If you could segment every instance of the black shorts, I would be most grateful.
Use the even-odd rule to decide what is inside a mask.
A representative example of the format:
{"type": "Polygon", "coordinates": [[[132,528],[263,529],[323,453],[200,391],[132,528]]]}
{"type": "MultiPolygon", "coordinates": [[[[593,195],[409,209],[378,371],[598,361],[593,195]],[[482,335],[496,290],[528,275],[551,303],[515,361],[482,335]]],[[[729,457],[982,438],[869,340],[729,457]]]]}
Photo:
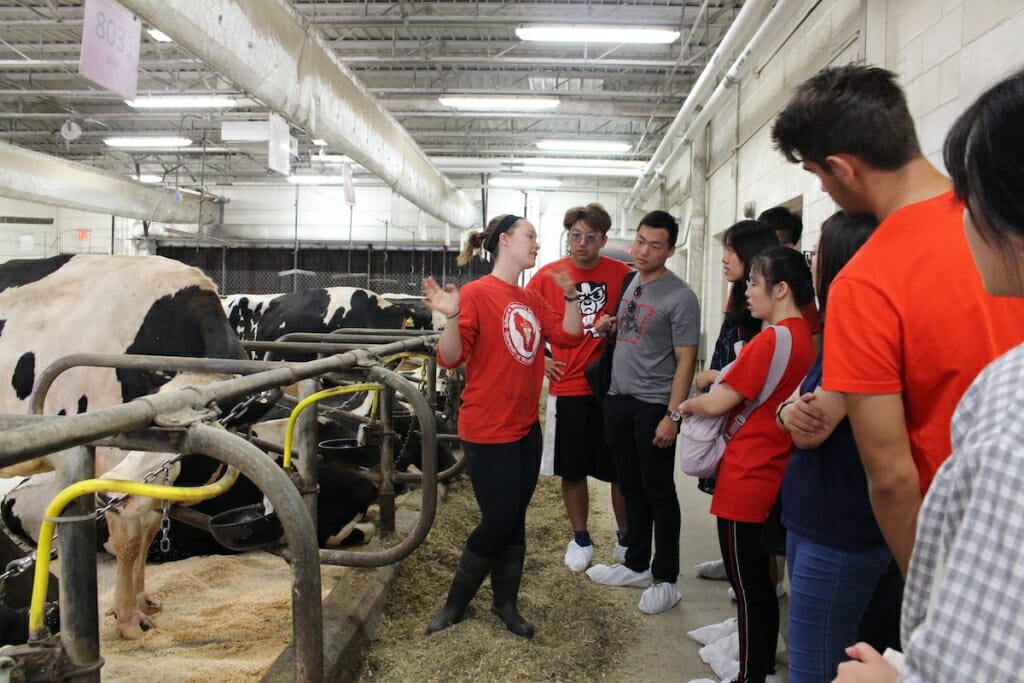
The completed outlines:
{"type": "Polygon", "coordinates": [[[572,396],[568,397],[556,397],[556,416],[554,462],[554,473],[569,481],[578,481],[589,475],[606,482],[615,482],[616,478],[610,452],[605,441],[602,411],[598,400],[591,396],[572,396]]]}

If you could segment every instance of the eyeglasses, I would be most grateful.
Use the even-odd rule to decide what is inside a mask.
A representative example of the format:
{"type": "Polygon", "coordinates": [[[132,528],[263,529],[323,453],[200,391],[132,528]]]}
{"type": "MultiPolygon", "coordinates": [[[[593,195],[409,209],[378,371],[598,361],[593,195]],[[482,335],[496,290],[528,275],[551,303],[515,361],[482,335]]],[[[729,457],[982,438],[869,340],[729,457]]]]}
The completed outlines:
{"type": "Polygon", "coordinates": [[[813,259],[816,254],[816,250],[805,250],[802,252],[805,259],[806,263],[809,267],[812,266],[813,259]]]}
{"type": "Polygon", "coordinates": [[[586,245],[591,246],[598,242],[601,236],[594,234],[585,234],[573,231],[568,234],[570,242],[577,243],[585,242],[586,245]]]}

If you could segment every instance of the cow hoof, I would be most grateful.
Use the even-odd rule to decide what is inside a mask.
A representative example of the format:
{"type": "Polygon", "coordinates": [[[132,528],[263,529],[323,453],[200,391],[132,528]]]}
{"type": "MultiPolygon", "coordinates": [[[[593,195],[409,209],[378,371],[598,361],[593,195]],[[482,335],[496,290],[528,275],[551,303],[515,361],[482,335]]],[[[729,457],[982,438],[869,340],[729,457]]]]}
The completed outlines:
{"type": "Polygon", "coordinates": [[[153,628],[153,623],[138,614],[127,624],[118,624],[117,629],[121,638],[128,640],[136,640],[142,638],[144,634],[153,628]]]}
{"type": "Polygon", "coordinates": [[[146,615],[151,615],[162,611],[162,605],[154,601],[147,596],[145,596],[140,602],[139,611],[146,615]]]}

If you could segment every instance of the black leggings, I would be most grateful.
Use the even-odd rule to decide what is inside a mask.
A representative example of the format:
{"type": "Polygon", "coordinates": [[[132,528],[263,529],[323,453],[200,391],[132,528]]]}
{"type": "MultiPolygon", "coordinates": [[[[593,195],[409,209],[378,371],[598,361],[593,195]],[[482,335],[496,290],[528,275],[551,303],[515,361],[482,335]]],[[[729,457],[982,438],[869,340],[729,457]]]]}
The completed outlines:
{"type": "Polygon", "coordinates": [[[542,433],[537,422],[522,439],[511,443],[485,444],[462,442],[475,497],[481,513],[481,521],[469,536],[467,547],[479,557],[495,558],[506,546],[525,546],[525,520],[527,508],[535,489],[538,478],[542,449],[542,433]]]}
{"type": "Polygon", "coordinates": [[[774,584],[769,573],[770,556],[762,549],[761,534],[763,524],[738,522],[718,517],[717,521],[720,546],[728,578],[737,598],[737,619],[739,643],[739,675],[737,680],[741,683],[764,683],[766,675],[775,673],[775,656],[779,626],[779,607],[774,584]]]}

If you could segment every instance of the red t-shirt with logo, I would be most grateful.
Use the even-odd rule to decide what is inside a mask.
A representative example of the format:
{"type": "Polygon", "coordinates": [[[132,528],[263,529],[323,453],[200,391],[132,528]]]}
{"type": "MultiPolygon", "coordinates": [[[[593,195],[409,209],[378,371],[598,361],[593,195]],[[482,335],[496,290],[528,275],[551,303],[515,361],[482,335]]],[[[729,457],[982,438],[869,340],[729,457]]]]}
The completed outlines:
{"type": "Polygon", "coordinates": [[[460,357],[454,364],[447,364],[438,356],[441,367],[452,368],[465,362],[467,382],[462,392],[458,431],[461,440],[477,443],[509,443],[522,439],[538,420],[538,406],[544,371],[544,339],[563,346],[579,344],[584,335],[569,335],[562,327],[563,312],[555,312],[539,294],[507,283],[492,275],[487,275],[462,287],[459,302],[460,310],[459,321],[462,350],[460,357]]]}
{"type": "Polygon", "coordinates": [[[987,364],[1024,340],[1024,302],[1019,298],[996,298],[986,293],[968,246],[962,221],[963,205],[949,192],[899,209],[886,218],[835,279],[829,290],[827,341],[824,345],[823,389],[854,394],[902,394],[911,452],[920,476],[921,491],[925,493],[937,469],[951,453],[950,426],[953,412],[964,391],[987,364]]]}
{"type": "Polygon", "coordinates": [[[593,269],[581,269],[574,266],[570,258],[566,257],[546,265],[537,271],[527,285],[527,289],[540,293],[552,308],[562,316],[566,303],[563,290],[550,275],[551,271],[565,270],[576,284],[584,331],[583,343],[567,347],[551,343],[551,354],[553,359],[564,363],[562,376],[549,384],[549,394],[555,396],[584,396],[593,393],[583,373],[586,366],[598,358],[604,347],[604,339],[594,331],[595,321],[605,314],[615,316],[614,306],[618,300],[623,279],[632,270],[626,263],[602,256],[593,269]]]}
{"type": "MultiPolygon", "coordinates": [[[[790,331],[792,343],[789,362],[779,383],[770,397],[756,408],[728,443],[718,470],[711,513],[719,517],[740,522],[761,523],[765,521],[777,497],[793,446],[791,436],[776,425],[774,415],[778,405],[795,391],[814,362],[816,353],[807,322],[803,317],[785,319],[779,323],[790,331]]],[[[767,327],[743,347],[735,363],[723,379],[723,383],[734,389],[748,401],[756,399],[765,385],[776,343],[775,329],[767,327]]],[[[742,412],[745,404],[741,403],[731,412],[731,418],[742,412]]]]}

